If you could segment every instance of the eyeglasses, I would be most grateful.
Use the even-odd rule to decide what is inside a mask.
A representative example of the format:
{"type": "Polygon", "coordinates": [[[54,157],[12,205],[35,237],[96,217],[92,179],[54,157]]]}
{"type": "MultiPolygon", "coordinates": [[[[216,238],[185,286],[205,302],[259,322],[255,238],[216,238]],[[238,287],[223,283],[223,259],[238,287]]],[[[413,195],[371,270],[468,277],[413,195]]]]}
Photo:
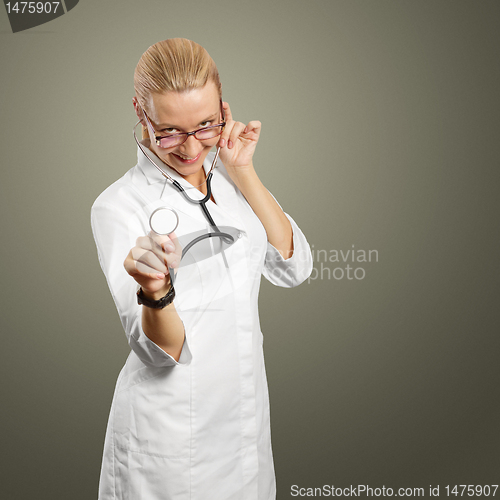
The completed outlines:
{"type": "Polygon", "coordinates": [[[220,105],[222,117],[222,123],[206,127],[201,128],[191,132],[165,135],[158,135],[157,137],[155,130],[152,125],[144,110],[141,108],[148,124],[150,131],[150,135],[155,138],[156,145],[161,148],[171,148],[182,144],[187,141],[188,137],[192,135],[198,140],[202,141],[211,139],[220,136],[226,124],[225,119],[225,115],[222,104],[222,100],[220,100],[220,105]]]}

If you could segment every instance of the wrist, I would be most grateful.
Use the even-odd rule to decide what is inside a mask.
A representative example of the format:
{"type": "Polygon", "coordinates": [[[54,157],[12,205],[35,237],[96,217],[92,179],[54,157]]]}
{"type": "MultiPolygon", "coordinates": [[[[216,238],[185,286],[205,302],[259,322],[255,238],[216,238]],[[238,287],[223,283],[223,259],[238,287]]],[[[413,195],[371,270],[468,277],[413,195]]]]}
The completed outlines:
{"type": "Polygon", "coordinates": [[[243,189],[248,185],[250,185],[258,181],[258,177],[253,165],[253,163],[248,164],[248,165],[230,168],[227,169],[229,175],[233,181],[241,191],[243,189]]]}
{"type": "Polygon", "coordinates": [[[137,300],[139,305],[142,305],[148,308],[160,310],[163,309],[172,303],[175,297],[175,291],[172,285],[165,295],[157,299],[147,297],[140,287],[137,293],[137,300]]]}
{"type": "Polygon", "coordinates": [[[163,287],[157,290],[153,291],[147,290],[142,287],[141,286],[142,291],[142,295],[149,300],[158,300],[165,296],[169,291],[171,287],[171,282],[169,278],[168,280],[163,287]]]}

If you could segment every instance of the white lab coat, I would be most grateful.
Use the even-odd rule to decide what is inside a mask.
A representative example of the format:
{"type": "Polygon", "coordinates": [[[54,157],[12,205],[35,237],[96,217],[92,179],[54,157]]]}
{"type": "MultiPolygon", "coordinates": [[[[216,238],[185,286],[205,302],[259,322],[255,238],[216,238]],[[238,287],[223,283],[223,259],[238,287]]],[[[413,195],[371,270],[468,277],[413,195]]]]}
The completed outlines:
{"type": "MultiPolygon", "coordinates": [[[[148,338],[141,328],[141,310],[136,299],[137,283],[125,271],[123,262],[138,237],[149,233],[149,215],[159,206],[171,206],[179,213],[180,222],[175,234],[180,236],[209,228],[199,206],[189,203],[149,162],[138,147],[138,163],[97,198],[90,214],[100,263],[114,300],[131,349],[130,354],[118,377],[106,433],[99,489],[99,500],[273,500],[277,496],[271,446],[269,401],[258,312],[258,296],[261,274],[278,286],[290,287],[298,285],[311,274],[312,258],[306,238],[292,219],[294,255],[286,261],[268,241],[262,224],[232,181],[220,160],[213,176],[212,191],[216,204],[209,200],[207,206],[217,225],[239,228],[241,237],[224,253],[228,268],[221,253],[179,269],[177,274],[175,306],[185,326],[185,342],[178,362],[148,338]]],[[[149,149],[150,156],[186,189],[192,198],[201,198],[202,194],[159,160],[149,149]]],[[[210,152],[204,164],[205,171],[209,170],[213,156],[210,152]]]]}

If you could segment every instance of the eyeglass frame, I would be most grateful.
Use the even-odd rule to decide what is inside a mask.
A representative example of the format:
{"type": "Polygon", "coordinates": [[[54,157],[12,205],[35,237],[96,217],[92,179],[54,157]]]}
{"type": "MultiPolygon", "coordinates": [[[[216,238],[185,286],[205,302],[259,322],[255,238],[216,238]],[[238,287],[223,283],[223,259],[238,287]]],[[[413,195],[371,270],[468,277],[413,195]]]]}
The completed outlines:
{"type": "Polygon", "coordinates": [[[222,99],[220,99],[220,106],[222,117],[222,122],[218,124],[200,128],[194,131],[188,132],[184,132],[170,135],[166,137],[186,136],[182,142],[170,147],[164,148],[160,145],[161,139],[167,136],[156,136],[156,131],[153,126],[147,115],[142,107],[141,108],[143,113],[151,132],[153,132],[153,137],[155,138],[155,142],[157,146],[163,149],[168,149],[176,147],[181,145],[186,142],[190,135],[193,135],[197,140],[201,141],[208,140],[212,139],[221,135],[226,125],[224,109],[223,110],[222,99]],[[218,127],[222,127],[220,133],[215,136],[208,139],[199,139],[196,137],[196,133],[209,129],[218,127]]]}

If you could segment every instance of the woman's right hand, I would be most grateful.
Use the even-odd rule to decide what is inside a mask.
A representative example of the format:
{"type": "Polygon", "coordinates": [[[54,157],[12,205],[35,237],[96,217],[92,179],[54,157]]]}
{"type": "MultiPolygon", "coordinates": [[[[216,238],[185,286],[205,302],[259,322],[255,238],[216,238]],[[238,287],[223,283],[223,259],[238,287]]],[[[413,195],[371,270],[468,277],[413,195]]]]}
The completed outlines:
{"type": "Polygon", "coordinates": [[[125,269],[130,276],[132,276],[141,287],[145,295],[154,300],[157,300],[165,295],[170,287],[170,279],[169,268],[176,271],[181,260],[182,250],[174,233],[167,235],[159,235],[151,231],[148,235],[139,237],[136,242],[136,246],[131,249],[124,262],[125,269]]]}

